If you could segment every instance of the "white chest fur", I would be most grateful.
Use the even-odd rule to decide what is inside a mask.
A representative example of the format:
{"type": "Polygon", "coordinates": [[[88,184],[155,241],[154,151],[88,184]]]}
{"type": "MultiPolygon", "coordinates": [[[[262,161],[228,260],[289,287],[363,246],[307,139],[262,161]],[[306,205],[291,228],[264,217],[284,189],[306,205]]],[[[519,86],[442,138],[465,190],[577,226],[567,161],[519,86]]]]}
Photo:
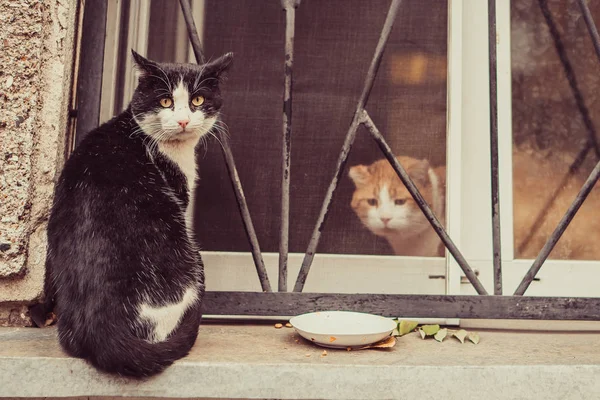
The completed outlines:
{"type": "Polygon", "coordinates": [[[184,141],[171,141],[159,143],[159,150],[177,165],[186,177],[188,188],[189,200],[185,215],[186,223],[187,228],[191,230],[193,218],[193,209],[194,197],[197,175],[195,155],[195,147],[198,142],[198,139],[191,139],[184,141]]]}

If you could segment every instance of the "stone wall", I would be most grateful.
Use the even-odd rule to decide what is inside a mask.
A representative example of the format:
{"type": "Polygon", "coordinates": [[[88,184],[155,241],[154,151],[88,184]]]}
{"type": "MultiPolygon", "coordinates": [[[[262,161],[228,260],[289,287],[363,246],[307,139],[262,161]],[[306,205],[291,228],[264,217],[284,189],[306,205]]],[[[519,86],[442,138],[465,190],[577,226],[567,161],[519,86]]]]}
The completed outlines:
{"type": "Polygon", "coordinates": [[[65,146],[72,82],[78,4],[77,0],[13,0],[0,2],[0,119],[0,324],[22,324],[26,321],[22,305],[41,296],[46,246],[46,227],[55,178],[64,161],[65,146]]]}

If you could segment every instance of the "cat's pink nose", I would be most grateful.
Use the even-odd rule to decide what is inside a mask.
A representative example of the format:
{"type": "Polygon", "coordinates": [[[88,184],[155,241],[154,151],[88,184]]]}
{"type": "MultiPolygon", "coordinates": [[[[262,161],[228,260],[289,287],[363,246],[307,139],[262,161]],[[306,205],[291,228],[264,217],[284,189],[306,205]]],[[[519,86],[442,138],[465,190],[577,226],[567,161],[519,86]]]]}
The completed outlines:
{"type": "Polygon", "coordinates": [[[391,219],[392,218],[380,218],[384,225],[387,225],[388,223],[391,219]]]}
{"type": "Polygon", "coordinates": [[[185,129],[187,125],[189,122],[189,120],[181,120],[179,122],[178,120],[178,124],[183,128],[181,129],[185,129]]]}

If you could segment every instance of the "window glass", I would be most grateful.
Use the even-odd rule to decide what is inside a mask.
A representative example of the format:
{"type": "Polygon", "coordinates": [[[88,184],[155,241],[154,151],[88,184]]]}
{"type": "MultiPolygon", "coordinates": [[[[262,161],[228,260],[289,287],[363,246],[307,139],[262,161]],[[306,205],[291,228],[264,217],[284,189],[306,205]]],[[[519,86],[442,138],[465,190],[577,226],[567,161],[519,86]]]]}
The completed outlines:
{"type": "MultiPolygon", "coordinates": [[[[291,184],[290,252],[305,252],[327,188],[329,184],[389,7],[390,1],[335,0],[331,1],[303,1],[296,13],[291,184]]],[[[227,1],[207,0],[205,11],[205,51],[208,57],[215,57],[227,51],[235,52],[235,64],[223,89],[226,97],[223,118],[229,128],[233,151],[262,249],[271,252],[278,251],[280,222],[283,70],[285,15],[278,1],[238,1],[233,9],[227,1]]],[[[403,2],[390,39],[367,109],[396,154],[426,161],[431,168],[444,167],[446,146],[446,93],[447,1],[403,2]]],[[[245,251],[249,249],[225,167],[216,142],[200,155],[201,182],[197,194],[196,230],[205,250],[245,251]]],[[[387,240],[374,234],[363,225],[351,206],[354,186],[347,169],[338,186],[318,251],[324,253],[395,254],[387,240]]],[[[361,127],[346,167],[368,165],[384,157],[361,127]]],[[[435,173],[439,175],[439,197],[443,198],[445,173],[438,169],[435,173]]],[[[417,245],[424,240],[416,238],[417,245]]]]}
{"type": "MultiPolygon", "coordinates": [[[[535,258],[571,203],[598,159],[600,149],[593,145],[600,122],[596,111],[600,105],[599,64],[577,1],[573,0],[541,2],[530,0],[513,0],[511,4],[513,151],[514,239],[516,258],[535,258]]],[[[596,245],[600,234],[600,221],[597,217],[600,204],[600,191],[595,188],[549,257],[555,259],[600,260],[600,247],[596,245]]],[[[600,3],[587,2],[595,21],[600,20],[600,3]]]]}

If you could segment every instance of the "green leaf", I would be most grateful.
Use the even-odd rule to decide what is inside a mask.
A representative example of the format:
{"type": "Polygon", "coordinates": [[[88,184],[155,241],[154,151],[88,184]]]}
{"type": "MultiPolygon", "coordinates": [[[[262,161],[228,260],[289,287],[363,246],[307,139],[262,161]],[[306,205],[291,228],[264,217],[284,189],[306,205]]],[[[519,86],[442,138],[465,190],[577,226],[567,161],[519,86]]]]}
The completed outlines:
{"type": "Polygon", "coordinates": [[[461,330],[454,332],[453,335],[455,337],[462,343],[464,344],[465,337],[467,336],[468,332],[462,329],[461,330]]]}
{"type": "Polygon", "coordinates": [[[434,339],[438,341],[438,342],[442,342],[447,335],[448,332],[446,328],[442,329],[441,329],[434,335],[434,339]]]}
{"type": "Polygon", "coordinates": [[[431,336],[436,334],[440,329],[440,327],[437,323],[436,325],[424,325],[423,324],[422,329],[427,336],[431,336]]]}
{"type": "Polygon", "coordinates": [[[399,324],[399,336],[403,336],[411,332],[418,326],[418,322],[414,321],[406,320],[401,320],[399,324]]]}
{"type": "Polygon", "coordinates": [[[418,330],[418,331],[420,335],[423,340],[427,337],[426,336],[425,332],[421,329],[418,330]]]}
{"type": "Polygon", "coordinates": [[[469,332],[468,334],[468,338],[472,343],[477,344],[479,343],[480,339],[479,334],[475,332],[469,332]]]}

